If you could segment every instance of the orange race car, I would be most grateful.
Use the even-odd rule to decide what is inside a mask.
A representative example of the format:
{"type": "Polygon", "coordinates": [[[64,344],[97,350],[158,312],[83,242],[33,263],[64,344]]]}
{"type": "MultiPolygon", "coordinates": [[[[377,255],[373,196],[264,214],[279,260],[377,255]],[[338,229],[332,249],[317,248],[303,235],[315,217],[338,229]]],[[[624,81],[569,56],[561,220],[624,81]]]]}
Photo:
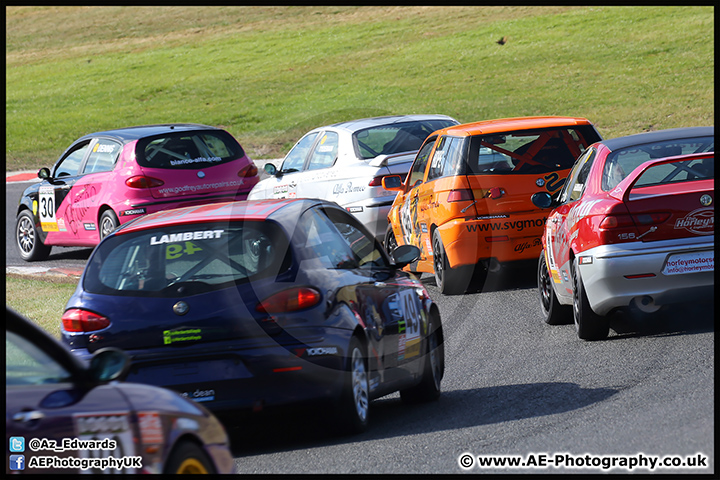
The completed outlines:
{"type": "Polygon", "coordinates": [[[592,123],[584,118],[554,117],[526,117],[491,120],[449,127],[432,133],[422,145],[404,182],[400,176],[388,176],[381,181],[385,189],[399,191],[388,215],[389,223],[384,245],[390,251],[402,244],[416,245],[422,252],[420,259],[408,268],[417,272],[434,273],[439,288],[443,294],[465,293],[475,272],[475,279],[482,279],[488,270],[496,269],[499,263],[522,260],[536,260],[541,250],[541,240],[547,213],[533,205],[530,198],[533,193],[545,191],[552,195],[560,190],[575,160],[589,145],[602,139],[592,123]]]}

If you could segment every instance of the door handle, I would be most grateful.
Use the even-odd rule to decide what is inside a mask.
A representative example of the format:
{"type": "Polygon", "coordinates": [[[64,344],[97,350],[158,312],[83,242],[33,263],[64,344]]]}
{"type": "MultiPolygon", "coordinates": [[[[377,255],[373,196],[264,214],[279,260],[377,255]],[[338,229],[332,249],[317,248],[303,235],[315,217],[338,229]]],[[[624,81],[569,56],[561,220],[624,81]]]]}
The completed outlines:
{"type": "Polygon", "coordinates": [[[20,412],[13,415],[13,421],[17,422],[21,422],[25,423],[44,418],[45,415],[39,411],[23,411],[25,412],[20,412]]]}

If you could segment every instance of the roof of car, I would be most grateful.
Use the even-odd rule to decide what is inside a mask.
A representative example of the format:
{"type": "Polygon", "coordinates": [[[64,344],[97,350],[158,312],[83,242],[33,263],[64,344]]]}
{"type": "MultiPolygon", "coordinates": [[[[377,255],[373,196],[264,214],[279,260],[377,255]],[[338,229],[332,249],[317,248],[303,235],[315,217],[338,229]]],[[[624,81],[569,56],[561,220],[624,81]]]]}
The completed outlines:
{"type": "Polygon", "coordinates": [[[456,123],[456,120],[446,115],[432,114],[415,114],[411,115],[406,115],[384,116],[346,121],[318,128],[332,127],[347,130],[353,132],[374,126],[413,121],[442,120],[450,120],[456,123]]]}
{"type": "Polygon", "coordinates": [[[240,220],[263,221],[282,208],[292,204],[305,203],[309,206],[319,203],[329,204],[329,202],[319,199],[294,198],[290,199],[272,199],[226,202],[193,206],[167,210],[146,215],[124,225],[116,232],[120,234],[177,224],[231,221],[240,220]]]}
{"type": "Polygon", "coordinates": [[[207,130],[207,129],[218,130],[218,128],[202,124],[182,123],[177,123],[173,124],[162,124],[135,126],[121,128],[91,133],[82,137],[83,139],[100,136],[107,136],[116,138],[127,141],[130,141],[155,135],[177,131],[187,131],[200,129],[207,130]]]}
{"type": "Polygon", "coordinates": [[[519,117],[487,120],[448,127],[435,133],[460,136],[477,135],[498,133],[554,127],[582,125],[593,125],[588,119],[579,117],[541,116],[534,116],[530,117],[519,117]]]}
{"type": "Polygon", "coordinates": [[[612,151],[637,145],[660,142],[676,139],[697,137],[714,136],[714,126],[709,127],[690,127],[669,129],[635,134],[606,140],[600,142],[612,151]]]}

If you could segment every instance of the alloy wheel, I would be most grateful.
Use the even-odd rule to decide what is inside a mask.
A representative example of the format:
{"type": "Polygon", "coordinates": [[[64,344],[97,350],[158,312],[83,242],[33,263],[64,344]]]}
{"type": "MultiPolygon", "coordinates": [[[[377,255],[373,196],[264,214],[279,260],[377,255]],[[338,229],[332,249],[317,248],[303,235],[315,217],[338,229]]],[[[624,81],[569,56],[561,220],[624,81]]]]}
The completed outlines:
{"type": "Polygon", "coordinates": [[[356,348],[352,353],[352,390],[355,407],[358,418],[363,422],[367,419],[369,406],[369,399],[367,374],[364,361],[360,350],[356,348]]]}

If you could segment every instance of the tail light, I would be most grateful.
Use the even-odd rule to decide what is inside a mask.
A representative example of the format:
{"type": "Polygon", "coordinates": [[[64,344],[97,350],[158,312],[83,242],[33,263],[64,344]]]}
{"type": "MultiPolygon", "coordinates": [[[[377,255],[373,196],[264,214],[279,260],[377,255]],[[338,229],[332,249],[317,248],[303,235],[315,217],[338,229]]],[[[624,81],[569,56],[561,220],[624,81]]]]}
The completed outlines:
{"type": "Polygon", "coordinates": [[[485,237],[485,241],[488,243],[499,242],[510,241],[509,236],[505,235],[501,235],[503,236],[493,236],[485,237]]]}
{"type": "Polygon", "coordinates": [[[601,229],[606,229],[623,228],[634,227],[634,223],[630,215],[624,215],[611,215],[605,216],[599,225],[601,229]]]}
{"type": "Polygon", "coordinates": [[[608,215],[600,222],[600,228],[606,229],[631,227],[635,226],[654,225],[662,224],[670,218],[671,214],[667,212],[658,212],[654,213],[650,213],[631,215],[622,214],[618,215],[608,215]]]}
{"type": "Polygon", "coordinates": [[[157,178],[140,175],[136,175],[125,180],[126,185],[131,188],[151,188],[158,187],[164,185],[163,181],[157,178]]]}
{"type": "Polygon", "coordinates": [[[601,243],[608,244],[637,241],[641,240],[646,235],[657,230],[657,225],[661,224],[670,218],[670,213],[664,212],[656,212],[631,215],[627,214],[614,214],[606,215],[599,224],[599,234],[601,243]],[[645,233],[638,233],[641,229],[645,233]]]}
{"type": "Polygon", "coordinates": [[[101,330],[108,327],[110,324],[110,320],[106,317],[93,312],[81,309],[69,309],[62,315],[62,322],[64,330],[68,332],[91,332],[101,330]]]}
{"type": "Polygon", "coordinates": [[[256,176],[258,173],[258,169],[254,163],[250,163],[250,164],[244,167],[238,171],[237,176],[241,178],[245,178],[252,177],[256,176]]]}
{"type": "Polygon", "coordinates": [[[281,291],[265,299],[256,306],[256,311],[271,314],[292,312],[312,307],[318,304],[321,300],[321,296],[320,292],[313,288],[307,287],[297,287],[281,291]]]}
{"type": "Polygon", "coordinates": [[[471,190],[452,190],[448,195],[447,202],[469,201],[473,201],[473,195],[471,190]]]}
{"type": "Polygon", "coordinates": [[[597,231],[598,239],[601,244],[612,244],[636,241],[638,233],[632,218],[629,214],[611,214],[603,217],[600,223],[597,231]]]}
{"type": "Polygon", "coordinates": [[[641,214],[635,215],[634,214],[633,218],[638,225],[655,225],[662,224],[670,218],[671,214],[667,212],[660,212],[656,213],[641,214]]]}
{"type": "Polygon", "coordinates": [[[382,186],[382,179],[386,176],[384,175],[380,175],[382,176],[377,176],[372,179],[367,185],[373,187],[382,186]]]}

